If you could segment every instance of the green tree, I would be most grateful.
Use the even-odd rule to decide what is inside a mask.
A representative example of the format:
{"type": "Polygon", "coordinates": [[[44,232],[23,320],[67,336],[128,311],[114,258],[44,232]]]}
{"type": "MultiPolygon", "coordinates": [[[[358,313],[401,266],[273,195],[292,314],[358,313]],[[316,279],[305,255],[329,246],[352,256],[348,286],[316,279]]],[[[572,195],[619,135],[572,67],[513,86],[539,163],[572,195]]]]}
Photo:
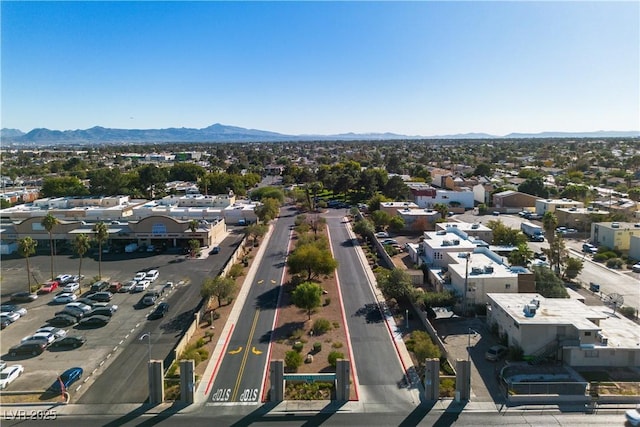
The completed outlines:
{"type": "Polygon", "coordinates": [[[389,201],[389,199],[382,195],[376,195],[369,200],[367,208],[369,213],[373,213],[375,211],[380,210],[381,203],[388,201],[389,201]]]}
{"type": "Polygon", "coordinates": [[[528,243],[520,243],[517,250],[511,252],[508,258],[510,264],[520,266],[526,266],[533,257],[533,251],[529,247],[528,243]]]}
{"type": "Polygon", "coordinates": [[[353,232],[360,236],[364,239],[368,239],[375,231],[374,225],[370,221],[366,219],[359,220],[361,221],[356,221],[353,226],[353,232]]]}
{"type": "Polygon", "coordinates": [[[377,230],[378,228],[383,230],[387,228],[390,223],[391,217],[387,212],[381,210],[377,210],[371,213],[370,218],[373,222],[377,230]]]}
{"type": "Polygon", "coordinates": [[[234,279],[230,277],[219,276],[205,279],[201,289],[201,296],[208,299],[213,296],[217,297],[218,307],[222,306],[222,300],[227,299],[234,295],[236,288],[236,283],[234,279]]]}
{"type": "Polygon", "coordinates": [[[567,257],[565,265],[564,274],[564,278],[570,280],[575,279],[579,275],[583,268],[584,264],[582,260],[578,258],[571,257],[567,257]]]}
{"type": "Polygon", "coordinates": [[[257,243],[258,239],[262,237],[266,234],[268,230],[268,226],[264,224],[253,223],[246,227],[244,230],[245,235],[252,239],[254,245],[257,243]]]}
{"type": "Polygon", "coordinates": [[[257,206],[254,210],[255,214],[261,222],[267,223],[278,216],[279,212],[280,204],[276,199],[271,198],[267,198],[263,200],[261,205],[257,206]]]}
{"type": "Polygon", "coordinates": [[[518,186],[518,191],[524,193],[536,196],[543,198],[547,198],[549,194],[548,190],[545,188],[543,178],[540,176],[536,176],[534,177],[528,178],[518,186]]]}
{"type": "Polygon", "coordinates": [[[285,358],[284,362],[287,369],[292,372],[296,372],[299,367],[303,362],[303,358],[301,354],[294,350],[290,350],[285,353],[285,358]]]}
{"type": "Polygon", "coordinates": [[[542,221],[543,227],[545,231],[546,237],[549,242],[553,242],[555,238],[555,230],[558,225],[558,220],[556,214],[550,211],[548,211],[543,214],[542,221]]]}
{"type": "Polygon", "coordinates": [[[500,220],[492,220],[487,222],[487,227],[492,230],[493,238],[493,245],[518,246],[522,243],[527,242],[527,237],[517,229],[511,228],[507,226],[500,220]]]}
{"type": "Polygon", "coordinates": [[[104,222],[100,221],[94,225],[93,230],[94,234],[94,238],[98,244],[99,270],[98,278],[102,277],[101,273],[102,255],[102,248],[103,244],[107,241],[109,236],[108,231],[108,226],[104,222]]]}
{"type": "Polygon", "coordinates": [[[188,222],[188,229],[191,231],[189,232],[195,233],[199,225],[199,221],[195,219],[193,219],[188,222]]]}
{"type": "Polygon", "coordinates": [[[409,200],[411,193],[409,188],[400,176],[392,176],[384,186],[383,191],[384,196],[393,200],[401,201],[405,200],[409,200]]]}
{"type": "Polygon", "coordinates": [[[476,166],[476,167],[472,175],[477,177],[482,176],[491,176],[492,174],[492,169],[490,165],[486,163],[481,163],[476,166]]]}
{"type": "Polygon", "coordinates": [[[551,270],[545,267],[534,267],[533,269],[535,276],[535,280],[536,292],[537,292],[546,298],[568,298],[569,296],[567,291],[561,279],[556,276],[551,270]]]}
{"type": "Polygon", "coordinates": [[[311,319],[311,315],[314,309],[315,309],[321,305],[322,288],[317,284],[309,282],[303,282],[295,288],[291,295],[293,303],[299,308],[306,310],[309,320],[311,319]]]}
{"type": "Polygon", "coordinates": [[[436,203],[434,206],[434,210],[440,214],[440,218],[446,220],[449,210],[449,206],[443,203],[436,203]]]}
{"type": "Polygon", "coordinates": [[[250,195],[252,200],[256,201],[260,201],[268,198],[279,200],[277,201],[282,204],[284,201],[284,193],[282,189],[276,187],[268,186],[253,189],[250,195]]]}
{"type": "Polygon", "coordinates": [[[206,174],[206,170],[201,166],[197,165],[193,163],[188,163],[175,163],[169,170],[168,179],[172,181],[178,181],[197,182],[200,178],[206,174]]]}
{"type": "Polygon", "coordinates": [[[415,296],[415,291],[410,276],[403,270],[395,268],[392,270],[383,270],[376,275],[378,286],[387,297],[396,299],[396,300],[404,298],[413,299],[415,296]]]}
{"type": "Polygon", "coordinates": [[[444,307],[453,306],[456,301],[456,296],[452,292],[446,291],[441,292],[426,292],[422,294],[422,302],[425,307],[433,308],[434,307],[444,307]]]}
{"type": "Polygon", "coordinates": [[[91,244],[90,239],[86,234],[82,233],[74,237],[73,246],[74,250],[79,258],[79,266],[78,275],[81,276],[83,258],[86,253],[89,249],[91,244]]]}
{"type": "Polygon", "coordinates": [[[200,241],[196,239],[192,239],[188,241],[189,255],[191,258],[195,258],[198,253],[200,249],[200,241]]]}
{"type": "Polygon", "coordinates": [[[45,228],[49,236],[50,250],[50,264],[51,280],[55,279],[54,266],[54,244],[52,234],[53,229],[61,222],[49,212],[41,221],[41,225],[45,228]]]}
{"type": "Polygon", "coordinates": [[[397,233],[401,231],[405,226],[405,222],[403,218],[400,216],[394,216],[390,218],[389,224],[389,228],[392,232],[397,233]]]}
{"type": "Polygon", "coordinates": [[[317,244],[309,243],[297,247],[289,256],[287,260],[287,265],[291,274],[306,273],[308,282],[322,274],[327,275],[332,274],[338,265],[337,261],[333,258],[330,251],[323,248],[319,248],[317,244]]]}
{"type": "Polygon", "coordinates": [[[168,177],[168,173],[165,168],[161,168],[155,165],[145,165],[137,169],[141,189],[148,198],[152,199],[165,193],[164,190],[168,177]]]}
{"type": "Polygon", "coordinates": [[[28,283],[28,291],[31,292],[31,273],[30,268],[29,257],[35,254],[36,249],[37,245],[37,241],[28,236],[18,240],[18,254],[25,258],[26,262],[28,283]]]}
{"type": "Polygon", "coordinates": [[[84,185],[80,179],[74,176],[66,176],[62,177],[50,177],[44,178],[42,188],[40,192],[41,197],[58,197],[81,196],[89,195],[89,190],[84,185]]]}

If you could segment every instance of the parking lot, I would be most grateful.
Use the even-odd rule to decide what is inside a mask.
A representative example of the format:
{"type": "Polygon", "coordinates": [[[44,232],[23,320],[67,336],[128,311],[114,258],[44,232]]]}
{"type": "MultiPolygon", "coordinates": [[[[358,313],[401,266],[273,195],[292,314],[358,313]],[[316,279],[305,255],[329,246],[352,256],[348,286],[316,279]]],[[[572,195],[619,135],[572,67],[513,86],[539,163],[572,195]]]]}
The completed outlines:
{"type": "MultiPolygon", "coordinates": [[[[154,306],[142,308],[138,304],[145,293],[115,293],[110,303],[118,305],[118,309],[108,324],[102,327],[83,329],[67,326],[68,335],[80,335],[86,337],[86,343],[79,348],[66,350],[46,350],[42,355],[10,358],[7,353],[9,348],[19,343],[22,338],[32,334],[57,312],[64,308],[64,304],[51,304],[57,290],[49,294],[42,294],[33,302],[16,304],[29,310],[25,316],[9,326],[0,333],[1,357],[9,364],[22,364],[25,369],[24,373],[8,387],[6,391],[29,390],[45,390],[54,382],[59,374],[68,368],[78,366],[84,370],[84,377],[69,390],[77,398],[85,391],[98,374],[103,372],[122,352],[122,347],[138,341],[139,336],[147,329],[146,315],[153,310],[154,306]]],[[[102,262],[102,276],[105,280],[123,282],[131,280],[137,271],[159,270],[159,277],[154,284],[164,284],[168,281],[174,282],[176,287],[166,290],[156,304],[162,301],[170,301],[175,294],[183,304],[184,297],[197,302],[198,291],[186,291],[193,285],[199,287],[206,276],[222,266],[223,260],[231,252],[241,236],[231,236],[221,243],[221,254],[210,255],[205,248],[202,259],[190,260],[180,253],[150,254],[145,253],[127,254],[104,254],[102,262]]],[[[24,258],[14,257],[2,258],[2,303],[8,303],[10,294],[27,289],[27,272],[24,258]]],[[[36,277],[39,283],[44,283],[50,276],[50,256],[38,255],[30,258],[32,277],[36,277]]],[[[54,257],[54,274],[78,274],[79,259],[71,255],[59,255],[54,257]]],[[[82,273],[85,277],[80,294],[86,294],[99,269],[97,259],[83,258],[82,273]]],[[[170,333],[171,342],[162,339],[163,347],[154,350],[154,357],[164,357],[179,337],[174,332],[170,333]]],[[[158,322],[168,321],[178,312],[171,312],[168,318],[158,322]]]]}

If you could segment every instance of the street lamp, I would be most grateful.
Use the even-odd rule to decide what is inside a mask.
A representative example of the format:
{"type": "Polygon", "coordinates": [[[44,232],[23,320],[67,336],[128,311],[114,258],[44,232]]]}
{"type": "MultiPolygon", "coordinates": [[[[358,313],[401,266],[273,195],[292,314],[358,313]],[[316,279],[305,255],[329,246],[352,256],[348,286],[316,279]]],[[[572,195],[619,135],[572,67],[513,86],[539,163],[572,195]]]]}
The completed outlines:
{"type": "Polygon", "coordinates": [[[145,337],[148,341],[148,360],[150,363],[151,359],[151,332],[146,332],[146,333],[142,335],[139,339],[141,341],[145,339],[145,337]]]}
{"type": "Polygon", "coordinates": [[[472,333],[475,338],[480,333],[476,331],[469,327],[468,330],[468,342],[467,351],[468,359],[466,360],[470,361],[470,352],[471,334],[472,336],[472,333]]]}

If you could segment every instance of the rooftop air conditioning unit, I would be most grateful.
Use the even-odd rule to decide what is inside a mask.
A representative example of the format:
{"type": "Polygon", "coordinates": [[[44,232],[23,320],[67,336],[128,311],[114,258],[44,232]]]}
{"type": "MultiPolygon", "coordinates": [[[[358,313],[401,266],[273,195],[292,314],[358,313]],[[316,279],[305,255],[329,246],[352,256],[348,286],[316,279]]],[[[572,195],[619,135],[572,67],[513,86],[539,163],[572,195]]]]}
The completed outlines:
{"type": "Polygon", "coordinates": [[[471,274],[482,274],[483,270],[482,268],[478,267],[472,267],[471,272],[471,274]]]}
{"type": "Polygon", "coordinates": [[[451,246],[451,241],[447,240],[443,240],[442,242],[442,246],[451,246]]]}
{"type": "Polygon", "coordinates": [[[525,317],[534,317],[536,313],[537,308],[535,304],[526,304],[524,308],[524,311],[525,317]]]}
{"type": "Polygon", "coordinates": [[[493,273],[494,271],[494,267],[492,266],[485,266],[484,271],[486,273],[493,273]]]}
{"type": "Polygon", "coordinates": [[[453,241],[452,239],[452,244],[454,245],[458,245],[460,244],[460,240],[458,239],[454,239],[453,241]]]}
{"type": "Polygon", "coordinates": [[[437,230],[436,235],[446,235],[447,233],[446,231],[442,230],[438,231],[437,230]]]}
{"type": "Polygon", "coordinates": [[[601,335],[600,337],[600,341],[603,346],[607,346],[608,344],[608,337],[601,335]]]}
{"type": "Polygon", "coordinates": [[[479,228],[479,224],[475,223],[471,225],[471,229],[477,229],[479,228]]]}

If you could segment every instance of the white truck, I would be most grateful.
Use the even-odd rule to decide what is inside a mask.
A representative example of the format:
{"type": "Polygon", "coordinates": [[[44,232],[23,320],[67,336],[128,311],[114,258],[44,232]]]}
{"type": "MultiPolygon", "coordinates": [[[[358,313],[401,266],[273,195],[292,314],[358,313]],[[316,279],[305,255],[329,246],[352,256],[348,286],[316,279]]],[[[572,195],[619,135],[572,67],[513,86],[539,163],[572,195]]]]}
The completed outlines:
{"type": "Polygon", "coordinates": [[[138,244],[136,243],[131,243],[125,246],[125,253],[132,253],[138,250],[138,244]]]}
{"type": "Polygon", "coordinates": [[[532,241],[538,242],[542,242],[545,240],[544,235],[544,231],[542,227],[534,224],[523,222],[521,225],[521,231],[532,241]]]}

